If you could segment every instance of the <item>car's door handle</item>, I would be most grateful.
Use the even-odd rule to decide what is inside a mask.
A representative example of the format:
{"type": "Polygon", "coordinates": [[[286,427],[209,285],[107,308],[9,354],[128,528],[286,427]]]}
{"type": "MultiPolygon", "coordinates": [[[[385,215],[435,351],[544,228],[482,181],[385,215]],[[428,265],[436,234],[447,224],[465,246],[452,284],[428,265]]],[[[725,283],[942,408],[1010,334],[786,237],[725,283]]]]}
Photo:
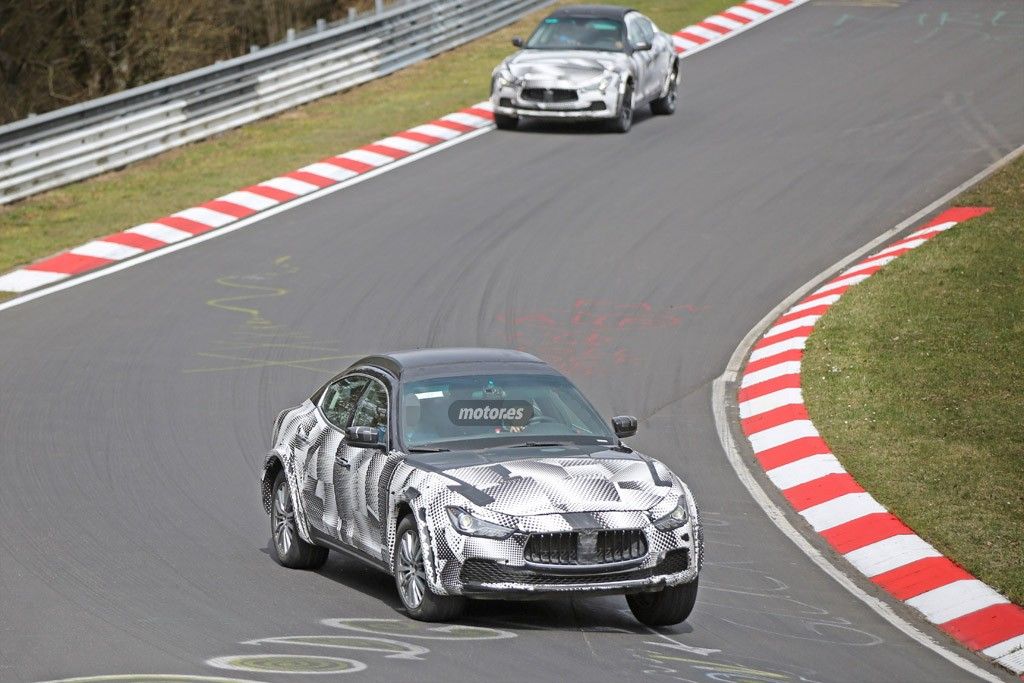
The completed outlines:
{"type": "Polygon", "coordinates": [[[336,458],[335,462],[335,466],[350,470],[351,466],[348,460],[343,458],[336,458]]]}

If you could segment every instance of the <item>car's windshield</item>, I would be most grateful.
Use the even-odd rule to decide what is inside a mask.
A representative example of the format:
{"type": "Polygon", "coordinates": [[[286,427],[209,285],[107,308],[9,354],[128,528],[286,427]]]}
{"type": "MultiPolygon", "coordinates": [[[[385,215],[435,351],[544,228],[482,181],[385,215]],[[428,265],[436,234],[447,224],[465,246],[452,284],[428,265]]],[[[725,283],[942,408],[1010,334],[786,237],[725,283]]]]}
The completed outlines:
{"type": "Polygon", "coordinates": [[[569,381],[558,375],[534,374],[505,374],[501,375],[470,375],[413,380],[402,385],[401,420],[402,441],[411,449],[431,447],[451,450],[506,445],[562,443],[585,444],[615,444],[614,434],[594,409],[569,381]]]}
{"type": "Polygon", "coordinates": [[[528,49],[595,50],[620,52],[625,50],[625,28],[622,22],[616,20],[575,17],[549,17],[542,22],[524,45],[528,49]]]}

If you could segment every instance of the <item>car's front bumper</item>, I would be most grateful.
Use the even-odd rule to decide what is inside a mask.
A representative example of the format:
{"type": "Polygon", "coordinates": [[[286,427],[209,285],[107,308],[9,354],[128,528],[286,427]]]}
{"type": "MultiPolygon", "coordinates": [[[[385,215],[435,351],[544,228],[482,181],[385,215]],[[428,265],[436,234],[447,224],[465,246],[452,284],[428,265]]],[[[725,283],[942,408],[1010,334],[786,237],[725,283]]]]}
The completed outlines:
{"type": "Polygon", "coordinates": [[[596,90],[577,90],[575,100],[556,102],[548,102],[523,97],[523,87],[506,86],[498,88],[492,93],[491,102],[495,113],[516,118],[557,119],[607,119],[614,118],[618,115],[619,95],[617,88],[609,88],[603,92],[596,90]]]}

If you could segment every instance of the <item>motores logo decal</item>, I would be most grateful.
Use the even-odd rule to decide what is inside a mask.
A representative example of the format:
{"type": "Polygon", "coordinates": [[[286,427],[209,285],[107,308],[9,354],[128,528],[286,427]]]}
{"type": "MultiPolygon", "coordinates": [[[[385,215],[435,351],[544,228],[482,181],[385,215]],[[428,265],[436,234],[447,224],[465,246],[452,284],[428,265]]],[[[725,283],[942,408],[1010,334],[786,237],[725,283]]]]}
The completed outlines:
{"type": "Polygon", "coordinates": [[[452,402],[448,410],[449,419],[454,424],[462,426],[525,426],[533,417],[533,409],[532,404],[526,401],[514,400],[461,400],[452,402]]]}

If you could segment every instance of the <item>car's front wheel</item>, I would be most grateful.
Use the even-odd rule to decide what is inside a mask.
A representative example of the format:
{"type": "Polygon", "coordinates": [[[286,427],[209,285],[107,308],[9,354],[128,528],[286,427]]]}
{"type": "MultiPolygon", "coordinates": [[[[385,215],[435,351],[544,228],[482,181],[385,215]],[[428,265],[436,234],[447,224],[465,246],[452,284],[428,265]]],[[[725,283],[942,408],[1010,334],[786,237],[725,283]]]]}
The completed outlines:
{"type": "Polygon", "coordinates": [[[691,582],[665,588],[660,591],[632,594],[625,596],[631,611],[637,620],[648,626],[665,626],[681,623],[688,618],[694,607],[698,590],[698,579],[694,578],[691,582]]]}
{"type": "Polygon", "coordinates": [[[273,486],[273,502],[271,510],[271,528],[273,545],[278,562],[286,567],[300,569],[317,569],[323,566],[328,557],[329,549],[307,543],[298,535],[295,509],[285,472],[281,470],[275,479],[273,486]]]}
{"type": "Polygon", "coordinates": [[[393,568],[396,584],[400,598],[410,617],[422,621],[434,622],[452,619],[463,610],[465,599],[460,596],[442,596],[432,593],[427,582],[423,550],[415,520],[412,515],[406,515],[400,522],[397,529],[394,553],[393,568]]]}
{"type": "Polygon", "coordinates": [[[617,114],[615,118],[609,121],[609,127],[611,131],[619,133],[625,133],[630,130],[633,120],[633,92],[631,84],[627,84],[623,93],[617,114]]]}
{"type": "Polygon", "coordinates": [[[513,130],[517,128],[519,122],[518,117],[495,113],[494,118],[496,127],[501,130],[513,130]]]}

